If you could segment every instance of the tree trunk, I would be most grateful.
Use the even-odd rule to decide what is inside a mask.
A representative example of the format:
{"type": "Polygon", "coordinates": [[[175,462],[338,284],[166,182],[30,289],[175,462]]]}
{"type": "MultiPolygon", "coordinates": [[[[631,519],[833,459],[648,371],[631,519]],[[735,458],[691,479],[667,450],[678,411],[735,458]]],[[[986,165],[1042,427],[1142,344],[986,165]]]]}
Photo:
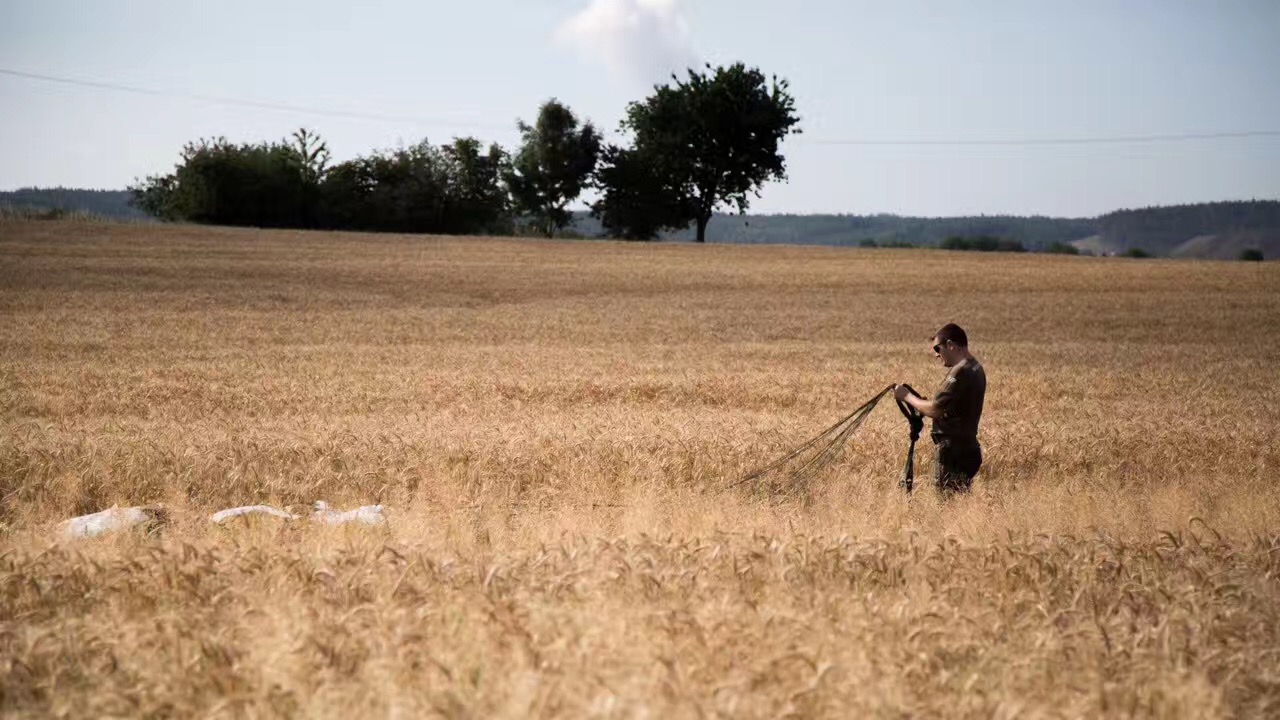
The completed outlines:
{"type": "Polygon", "coordinates": [[[710,219],[710,215],[704,215],[697,218],[697,227],[696,242],[701,243],[705,243],[706,239],[706,228],[710,219]]]}

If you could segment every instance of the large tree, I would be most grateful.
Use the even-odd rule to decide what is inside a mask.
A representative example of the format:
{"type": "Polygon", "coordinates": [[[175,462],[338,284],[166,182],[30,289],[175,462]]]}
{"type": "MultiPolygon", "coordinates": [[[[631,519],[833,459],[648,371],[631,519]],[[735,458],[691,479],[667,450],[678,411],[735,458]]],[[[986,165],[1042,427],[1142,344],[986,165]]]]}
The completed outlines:
{"type": "Polygon", "coordinates": [[[302,204],[300,213],[303,226],[309,228],[317,226],[320,209],[320,188],[325,176],[330,158],[330,153],[325,142],[315,133],[303,127],[293,133],[290,147],[292,151],[292,159],[302,180],[302,204]]]}
{"type": "Polygon", "coordinates": [[[508,155],[498,144],[492,144],[483,153],[481,142],[473,137],[455,138],[453,143],[441,147],[441,159],[446,180],[446,199],[442,231],[446,233],[463,234],[510,232],[507,194],[502,185],[502,175],[510,165],[508,155]]]}
{"type": "MultiPolygon", "coordinates": [[[[680,218],[676,225],[663,218],[664,226],[684,226],[696,222],[697,241],[705,243],[706,227],[716,208],[727,205],[745,213],[751,193],[757,196],[764,181],[785,179],[785,161],[778,147],[787,135],[801,132],[787,81],[766,77],[758,70],[739,63],[726,67],[706,67],[706,72],[690,70],[684,82],[673,76],[673,84],[657,87],[654,94],[643,101],[629,104],[622,128],[634,134],[633,157],[652,173],[660,174],[664,197],[656,205],[680,218]]],[[[606,209],[620,189],[601,182],[606,209]]]]}
{"type": "Polygon", "coordinates": [[[610,145],[603,150],[595,178],[596,187],[601,191],[599,199],[591,205],[592,215],[599,219],[608,236],[634,240],[651,240],[664,228],[687,226],[691,215],[687,203],[682,204],[680,188],[669,181],[672,176],[655,163],[656,158],[644,155],[638,150],[610,145]]]}
{"type": "Polygon", "coordinates": [[[536,123],[531,126],[518,121],[522,142],[506,175],[506,180],[516,211],[534,218],[539,229],[549,237],[569,223],[571,216],[565,207],[580,195],[596,166],[601,144],[600,135],[589,121],[581,124],[569,108],[553,98],[541,106],[536,123]]]}

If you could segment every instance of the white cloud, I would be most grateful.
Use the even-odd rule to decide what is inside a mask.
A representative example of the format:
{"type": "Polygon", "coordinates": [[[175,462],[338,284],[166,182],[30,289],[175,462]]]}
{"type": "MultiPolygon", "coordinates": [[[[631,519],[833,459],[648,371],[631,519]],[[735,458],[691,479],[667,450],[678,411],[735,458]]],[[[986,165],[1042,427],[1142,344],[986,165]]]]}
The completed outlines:
{"type": "Polygon", "coordinates": [[[680,8],[680,0],[590,0],[589,4],[561,25],[555,33],[556,41],[574,47],[587,61],[603,63],[619,78],[646,85],[665,80],[674,72],[683,76],[683,70],[699,65],[692,45],[688,24],[680,8]]]}

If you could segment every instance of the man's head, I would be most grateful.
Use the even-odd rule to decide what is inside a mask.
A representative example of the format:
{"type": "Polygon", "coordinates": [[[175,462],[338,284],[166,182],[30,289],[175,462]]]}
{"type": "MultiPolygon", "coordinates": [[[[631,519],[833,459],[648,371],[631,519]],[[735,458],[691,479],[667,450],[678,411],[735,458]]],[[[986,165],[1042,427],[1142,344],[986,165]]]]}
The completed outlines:
{"type": "Polygon", "coordinates": [[[952,367],[968,356],[968,347],[967,336],[964,330],[954,323],[949,323],[936,332],[932,342],[932,350],[946,368],[952,367]]]}

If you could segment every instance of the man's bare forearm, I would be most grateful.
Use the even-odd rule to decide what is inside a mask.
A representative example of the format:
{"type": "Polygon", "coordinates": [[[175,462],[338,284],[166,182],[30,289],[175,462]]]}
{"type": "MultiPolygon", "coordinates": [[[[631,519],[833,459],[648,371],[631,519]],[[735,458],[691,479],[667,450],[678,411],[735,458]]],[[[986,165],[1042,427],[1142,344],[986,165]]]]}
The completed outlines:
{"type": "Polygon", "coordinates": [[[938,414],[936,406],[932,400],[928,400],[912,394],[908,394],[905,399],[908,404],[923,415],[930,418],[936,418],[938,414]]]}

